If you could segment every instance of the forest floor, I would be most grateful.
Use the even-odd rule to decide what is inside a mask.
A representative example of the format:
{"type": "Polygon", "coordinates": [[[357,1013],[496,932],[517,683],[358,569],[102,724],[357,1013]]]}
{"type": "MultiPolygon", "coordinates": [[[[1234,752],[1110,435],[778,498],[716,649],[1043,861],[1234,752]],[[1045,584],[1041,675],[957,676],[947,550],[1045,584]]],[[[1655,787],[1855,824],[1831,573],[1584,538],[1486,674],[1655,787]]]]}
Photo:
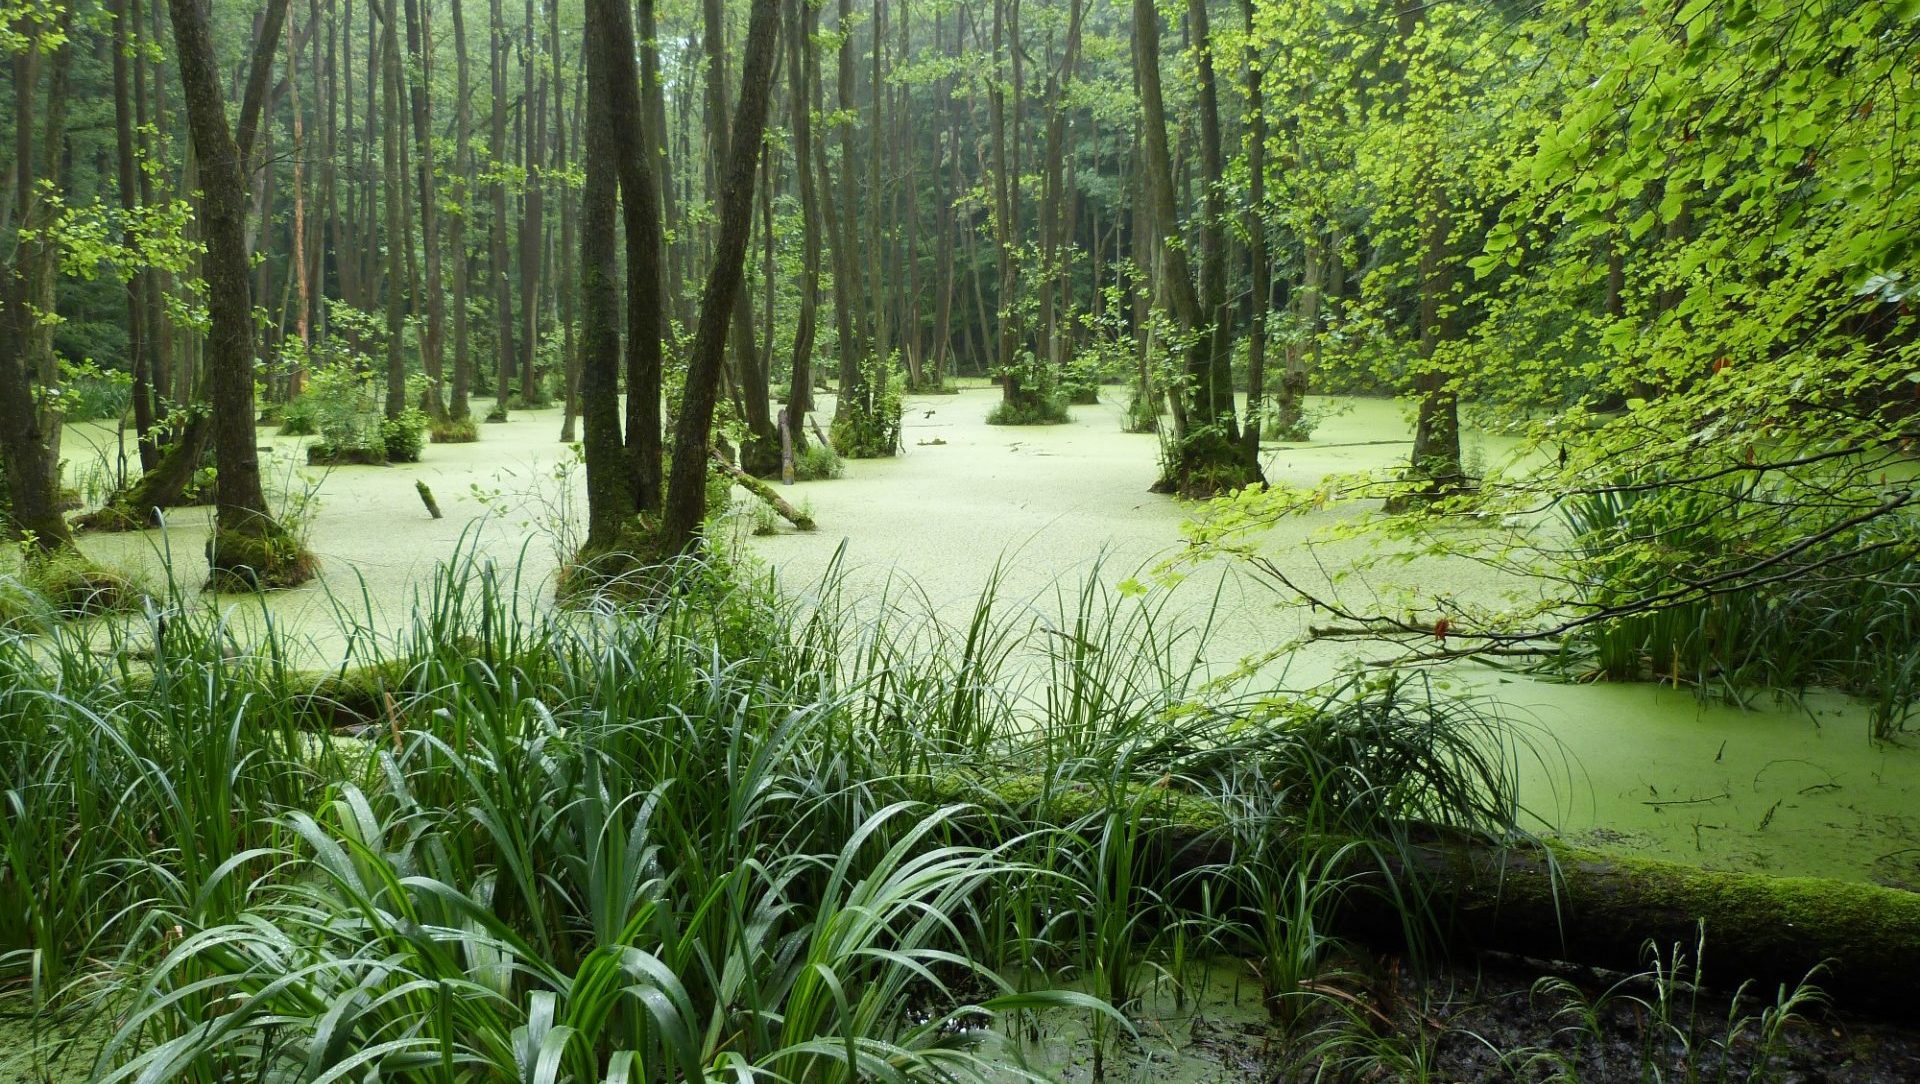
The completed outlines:
{"type": "MultiPolygon", "coordinates": [[[[1541,826],[1593,847],[1723,868],[1851,879],[1920,888],[1920,746],[1869,742],[1865,712],[1843,698],[1816,694],[1799,703],[1736,708],[1663,686],[1563,682],[1483,667],[1453,667],[1443,679],[1514,723],[1523,798],[1541,826]]],[[[1181,525],[1200,509],[1148,492],[1157,468],[1155,438],[1122,432],[1119,402],[1075,408],[1072,425],[999,429],[983,422],[998,392],[980,387],[954,395],[909,398],[900,457],[849,463],[842,479],[800,484],[786,492],[820,522],[817,532],[775,531],[744,541],[794,592],[812,591],[832,569],[846,593],[918,608],[935,620],[964,621],[990,581],[1003,607],[1028,607],[1042,619],[1060,616],[1091,579],[1109,588],[1181,553],[1181,525]]],[[[583,480],[575,452],[558,442],[559,411],[517,411],[508,423],[482,426],[480,443],[430,446],[419,465],[306,469],[300,439],[261,434],[269,480],[282,495],[315,486],[310,546],[323,562],[317,582],[267,600],[224,599],[241,639],[267,615],[319,665],[337,663],[350,642],[377,641],[402,621],[438,564],[469,553],[517,576],[527,605],[543,605],[552,571],[576,542],[584,515],[583,480]],[[414,489],[416,479],[432,487],[447,518],[429,519],[414,489]]],[[[1309,618],[1240,563],[1217,561],[1186,569],[1179,586],[1154,599],[1168,622],[1208,627],[1200,661],[1220,672],[1299,636],[1309,618]]],[[[1326,474],[1392,464],[1409,450],[1409,423],[1398,403],[1374,399],[1319,400],[1324,416],[1310,444],[1271,447],[1265,460],[1269,479],[1310,486],[1326,474]]],[[[180,509],[163,531],[86,537],[82,545],[98,560],[192,589],[204,579],[207,510],[180,509]]],[[[1353,512],[1336,509],[1282,524],[1265,537],[1261,554],[1315,586],[1360,554],[1365,542],[1314,543],[1314,534],[1353,512]]],[[[1467,562],[1423,557],[1389,566],[1370,587],[1386,600],[1407,586],[1460,598],[1490,598],[1530,586],[1467,562]]],[[[1337,676],[1344,662],[1381,653],[1374,647],[1319,643],[1263,666],[1260,681],[1302,690],[1337,676]]],[[[69,474],[78,485],[111,469],[114,431],[100,425],[69,426],[69,474]]],[[[1497,438],[1469,436],[1469,463],[1505,454],[1497,438]]]]}

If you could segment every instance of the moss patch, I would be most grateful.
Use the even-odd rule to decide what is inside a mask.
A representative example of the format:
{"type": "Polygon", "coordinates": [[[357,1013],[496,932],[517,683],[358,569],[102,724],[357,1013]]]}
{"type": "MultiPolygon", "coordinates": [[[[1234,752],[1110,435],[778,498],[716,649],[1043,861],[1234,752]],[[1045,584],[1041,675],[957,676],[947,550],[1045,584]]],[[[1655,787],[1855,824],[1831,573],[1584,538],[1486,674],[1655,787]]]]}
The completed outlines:
{"type": "Polygon", "coordinates": [[[207,554],[210,576],[206,589],[216,592],[239,592],[293,587],[305,582],[313,576],[317,562],[301,543],[283,528],[263,517],[258,526],[245,529],[220,526],[207,541],[207,554]]]}
{"type": "Polygon", "coordinates": [[[455,419],[437,420],[431,423],[429,434],[432,443],[445,444],[474,443],[480,439],[478,427],[471,417],[455,419]]]}

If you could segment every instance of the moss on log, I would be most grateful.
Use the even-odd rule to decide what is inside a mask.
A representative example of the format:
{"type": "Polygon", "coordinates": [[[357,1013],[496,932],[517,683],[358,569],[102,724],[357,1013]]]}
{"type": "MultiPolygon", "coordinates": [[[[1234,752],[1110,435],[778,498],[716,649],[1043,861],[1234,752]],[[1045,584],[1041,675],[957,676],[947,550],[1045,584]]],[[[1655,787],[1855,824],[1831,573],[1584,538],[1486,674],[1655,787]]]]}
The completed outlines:
{"type": "MultiPolygon", "coordinates": [[[[1391,846],[1350,848],[1342,874],[1360,886],[1411,885],[1434,911],[1446,946],[1457,951],[1485,950],[1624,971],[1644,969],[1649,942],[1665,954],[1677,945],[1691,957],[1705,932],[1704,976],[1727,989],[1752,980],[1769,999],[1776,984],[1794,985],[1821,967],[1813,981],[1837,1003],[1850,1008],[1906,1011],[1920,995],[1920,894],[1863,883],[1706,870],[1686,864],[1607,854],[1552,841],[1500,842],[1430,825],[1410,824],[1391,846]]],[[[939,780],[932,789],[934,800],[977,802],[1031,824],[1068,825],[1119,806],[1133,807],[1151,828],[1155,858],[1169,882],[1231,864],[1225,812],[1204,797],[1157,787],[1046,783],[1034,776],[1001,781],[939,780]]],[[[1405,926],[1387,891],[1344,893],[1341,929],[1362,939],[1398,940],[1405,926]]],[[[1232,905],[1230,878],[1211,878],[1215,905],[1232,905]]],[[[1301,850],[1354,840],[1300,837],[1301,850]]]]}

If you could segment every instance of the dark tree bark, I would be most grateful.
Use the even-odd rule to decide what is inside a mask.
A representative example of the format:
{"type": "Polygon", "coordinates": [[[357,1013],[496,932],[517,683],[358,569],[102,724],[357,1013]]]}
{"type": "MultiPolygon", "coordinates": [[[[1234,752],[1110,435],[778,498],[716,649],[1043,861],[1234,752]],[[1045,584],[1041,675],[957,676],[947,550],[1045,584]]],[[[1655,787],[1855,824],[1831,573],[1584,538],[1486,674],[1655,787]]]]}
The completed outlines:
{"type": "Polygon", "coordinates": [[[396,0],[385,0],[380,44],[381,128],[385,262],[385,328],[386,386],[385,415],[395,419],[408,408],[407,377],[404,349],[405,320],[410,282],[404,268],[404,256],[410,242],[401,217],[408,187],[401,161],[402,116],[400,106],[401,64],[396,0]]]}
{"type": "MultiPolygon", "coordinates": [[[[661,263],[665,248],[661,212],[663,199],[654,166],[665,161],[653,153],[653,147],[664,146],[664,136],[653,136],[642,122],[644,114],[636,86],[641,74],[635,63],[631,25],[623,9],[615,29],[622,49],[611,61],[617,68],[613,86],[619,179],[627,266],[627,329],[626,478],[636,510],[652,512],[661,507],[664,461],[662,406],[664,365],[662,348],[668,331],[661,263]]],[[[650,39],[643,56],[654,52],[650,39]]]]}
{"type": "Polygon", "coordinates": [[[617,402],[621,359],[619,274],[615,224],[619,171],[619,82],[631,65],[631,32],[620,32],[626,21],[625,0],[586,0],[584,48],[587,75],[584,132],[584,181],[581,198],[581,384],[583,443],[588,499],[588,530],[585,547],[591,553],[606,553],[619,547],[636,510],[617,402]]]}
{"type": "Polygon", "coordinates": [[[520,229],[520,400],[527,406],[539,405],[544,399],[535,368],[539,334],[538,292],[542,254],[545,246],[545,212],[547,116],[544,104],[548,84],[547,65],[542,62],[536,43],[537,22],[533,0],[526,0],[524,7],[525,25],[522,118],[525,135],[523,141],[525,182],[520,229]]]}
{"type": "Polygon", "coordinates": [[[454,357],[447,415],[456,422],[470,417],[470,392],[473,368],[469,352],[468,305],[470,286],[470,258],[467,246],[467,224],[471,213],[474,166],[471,142],[471,103],[470,61],[462,3],[450,4],[454,35],[456,61],[455,176],[454,212],[448,225],[448,246],[453,262],[453,291],[455,302],[453,315],[454,357]]]}
{"type": "Polygon", "coordinates": [[[203,198],[200,218],[208,252],[205,268],[211,325],[205,352],[217,470],[217,527],[208,549],[215,584],[239,582],[262,587],[292,585],[311,576],[312,559],[269,513],[261,483],[256,450],[253,372],[254,345],[246,233],[247,191],[240,164],[251,145],[259,114],[257,87],[264,87],[287,2],[276,0],[269,5],[268,27],[255,44],[255,62],[240,120],[238,140],[228,129],[207,10],[198,0],[169,0],[188,121],[199,166],[203,198]]]}
{"type": "Polygon", "coordinates": [[[1249,205],[1245,223],[1248,235],[1251,286],[1250,323],[1248,334],[1248,396],[1242,440],[1244,452],[1250,465],[1258,471],[1262,412],[1265,389],[1266,328],[1272,289],[1264,212],[1267,126],[1262,95],[1262,66],[1255,51],[1255,0],[1240,0],[1247,54],[1244,61],[1248,107],[1248,167],[1250,179],[1249,205]]]}
{"type": "MultiPolygon", "coordinates": [[[[779,470],[779,439],[771,415],[767,375],[758,358],[752,325],[751,302],[744,278],[730,320],[734,370],[747,432],[741,451],[742,466],[751,473],[768,474],[779,470]]],[[[710,199],[718,202],[718,184],[726,175],[729,140],[727,77],[723,4],[718,0],[703,0],[703,47],[707,62],[705,95],[708,124],[710,199]]]]}
{"type": "Polygon", "coordinates": [[[777,0],[753,0],[742,67],[741,87],[724,182],[720,191],[719,228],[714,262],[706,282],[675,433],[674,450],[662,525],[662,547],[666,553],[683,553],[693,546],[707,511],[705,478],[713,412],[719,388],[727,324],[744,276],[744,261],[750,233],[754,182],[767,116],[779,18],[777,0]]]}
{"type": "Polygon", "coordinates": [[[490,53],[491,117],[489,137],[489,155],[495,176],[490,185],[491,213],[489,255],[489,272],[495,306],[496,342],[496,415],[503,418],[511,393],[515,359],[512,293],[509,275],[507,232],[507,200],[505,182],[500,176],[506,164],[506,33],[501,0],[490,0],[490,53]]]}
{"type": "MultiPolygon", "coordinates": [[[[558,266],[560,319],[563,337],[564,374],[562,441],[570,443],[575,440],[575,419],[579,410],[579,355],[574,326],[576,291],[573,255],[575,251],[575,199],[564,186],[560,191],[560,215],[561,221],[558,266]]],[[[578,108],[570,125],[566,105],[563,81],[556,75],[554,87],[555,172],[564,177],[568,169],[570,142],[578,136],[578,108]]],[[[560,54],[558,0],[548,0],[549,50],[557,59],[560,54]]]]}
{"type": "Polygon", "coordinates": [[[796,449],[806,447],[804,415],[812,406],[812,355],[816,336],[821,265],[821,228],[813,162],[810,84],[814,77],[812,34],[813,6],[802,0],[786,0],[786,45],[795,176],[802,217],[802,276],[799,285],[800,297],[790,360],[790,389],[785,409],[787,430],[796,449]]]}
{"type": "MultiPolygon", "coordinates": [[[[135,239],[131,218],[139,205],[140,192],[135,150],[134,127],[135,94],[130,54],[139,36],[137,0],[114,0],[113,74],[115,103],[116,177],[120,204],[129,221],[122,242],[131,245],[135,239]]],[[[161,451],[154,431],[157,415],[147,334],[149,275],[144,269],[136,269],[127,283],[128,321],[128,360],[132,381],[132,406],[141,470],[150,470],[158,464],[161,451]]]]}
{"type": "Polygon", "coordinates": [[[445,304],[439,220],[439,201],[432,149],[431,48],[422,0],[405,0],[408,49],[411,59],[409,89],[413,127],[419,235],[424,256],[425,286],[425,319],[420,346],[423,367],[428,380],[423,407],[438,422],[446,418],[443,394],[445,322],[445,304]]]}
{"type": "MultiPolygon", "coordinates": [[[[50,312],[58,256],[51,238],[21,239],[10,266],[0,266],[0,445],[0,468],[4,469],[10,533],[31,540],[34,549],[45,554],[74,550],[73,538],[59,506],[59,450],[56,426],[36,400],[35,388],[45,380],[36,370],[34,340],[42,335],[35,310],[50,312]]],[[[42,231],[51,224],[58,207],[41,197],[34,145],[36,115],[45,117],[44,146],[39,157],[55,187],[59,187],[69,78],[74,47],[63,39],[48,52],[45,39],[39,39],[15,58],[15,175],[13,179],[14,214],[21,231],[42,231]],[[39,113],[39,70],[42,59],[50,60],[44,113],[39,113]]],[[[65,8],[52,31],[64,39],[72,25],[71,7],[65,8]]]]}
{"type": "MultiPolygon", "coordinates": [[[[640,52],[645,148],[650,176],[656,178],[660,205],[655,212],[667,221],[678,221],[675,192],[666,140],[668,131],[664,88],[660,72],[654,0],[637,0],[635,6],[640,52]]],[[[684,239],[664,248],[665,275],[663,287],[671,304],[677,304],[684,290],[684,239]]]]}
{"type": "MultiPolygon", "coordinates": [[[[1215,320],[1196,288],[1179,234],[1159,66],[1159,16],[1152,0],[1133,0],[1135,72],[1142,104],[1142,171],[1148,216],[1152,221],[1158,277],[1177,326],[1190,340],[1184,366],[1188,386],[1183,419],[1176,413],[1176,432],[1164,453],[1163,475],[1154,490],[1202,497],[1260,480],[1258,470],[1250,466],[1232,435],[1235,430],[1231,386],[1223,378],[1212,332],[1215,320]]],[[[1195,42],[1206,57],[1206,41],[1195,42]]],[[[1204,24],[1193,27],[1204,35],[1204,24]]],[[[1213,148],[1218,149],[1216,127],[1213,148]]]]}

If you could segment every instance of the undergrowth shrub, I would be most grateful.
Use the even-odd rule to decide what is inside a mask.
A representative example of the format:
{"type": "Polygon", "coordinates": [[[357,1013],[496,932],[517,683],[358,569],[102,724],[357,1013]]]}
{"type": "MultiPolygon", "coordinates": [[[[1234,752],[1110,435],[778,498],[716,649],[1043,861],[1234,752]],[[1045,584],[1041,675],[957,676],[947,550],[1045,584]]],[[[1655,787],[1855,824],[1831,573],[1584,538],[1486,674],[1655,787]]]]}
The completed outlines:
{"type": "Polygon", "coordinates": [[[57,406],[67,421],[84,421],[121,418],[130,410],[132,401],[132,376],[128,372],[103,368],[91,360],[75,363],[63,358],[59,361],[60,381],[57,392],[57,406]]]}
{"type": "Polygon", "coordinates": [[[1021,426],[1066,424],[1072,420],[1067,408],[1070,393],[1055,367],[1035,357],[1032,351],[1023,351],[1017,362],[1001,372],[1003,379],[1017,380],[1018,392],[1015,398],[1002,398],[990,411],[986,420],[989,425],[1021,426]]]}
{"type": "Polygon", "coordinates": [[[432,420],[429,430],[430,439],[434,443],[472,443],[478,441],[479,437],[478,427],[470,416],[456,419],[432,420]]]}
{"type": "Polygon", "coordinates": [[[380,434],[388,462],[412,463],[420,460],[431,422],[427,414],[417,408],[409,407],[396,417],[384,419],[381,424],[380,434]]]}
{"type": "Polygon", "coordinates": [[[900,441],[902,410],[900,391],[902,378],[896,352],[884,359],[868,358],[861,361],[864,388],[843,389],[829,428],[829,437],[839,454],[848,458],[877,458],[894,455],[900,441]]]}

